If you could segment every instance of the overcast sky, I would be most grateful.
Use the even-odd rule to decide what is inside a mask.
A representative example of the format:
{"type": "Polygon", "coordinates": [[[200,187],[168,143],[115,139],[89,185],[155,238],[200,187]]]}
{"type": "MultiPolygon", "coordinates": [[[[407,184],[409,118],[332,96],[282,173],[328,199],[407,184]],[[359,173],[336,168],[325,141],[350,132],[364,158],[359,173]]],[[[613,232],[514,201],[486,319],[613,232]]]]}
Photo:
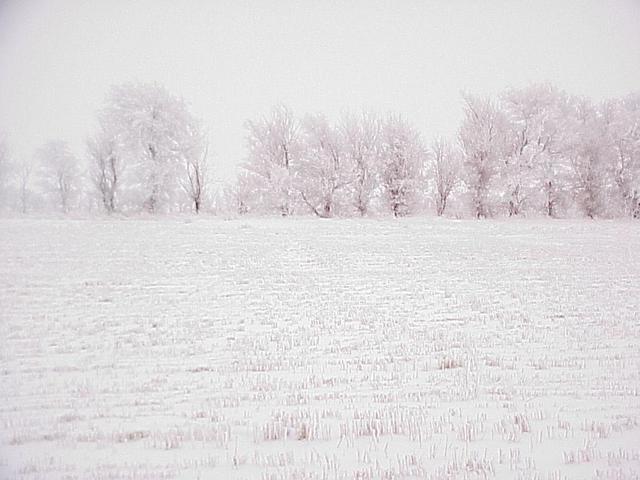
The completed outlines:
{"type": "Polygon", "coordinates": [[[228,178],[245,154],[243,121],[265,114],[276,103],[286,103],[297,113],[321,111],[334,118],[343,110],[401,111],[429,139],[435,135],[453,135],[460,119],[460,91],[489,94],[511,87],[546,80],[569,92],[602,99],[640,90],[640,0],[460,1],[284,1],[130,1],[0,0],[0,130],[5,133],[14,156],[30,156],[38,145],[52,137],[67,140],[78,155],[84,154],[83,141],[94,127],[95,111],[100,107],[111,84],[129,81],[157,81],[188,101],[210,130],[212,150],[222,176],[228,178]]]}

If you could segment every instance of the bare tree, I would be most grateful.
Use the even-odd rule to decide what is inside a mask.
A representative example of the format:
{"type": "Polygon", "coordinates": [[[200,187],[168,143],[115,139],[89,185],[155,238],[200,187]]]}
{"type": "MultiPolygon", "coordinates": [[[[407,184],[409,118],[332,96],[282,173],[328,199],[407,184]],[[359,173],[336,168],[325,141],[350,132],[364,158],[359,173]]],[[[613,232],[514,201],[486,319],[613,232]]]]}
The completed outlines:
{"type": "Polygon", "coordinates": [[[435,190],[436,212],[438,216],[442,216],[446,208],[448,199],[453,190],[460,179],[460,172],[461,168],[459,154],[447,141],[442,138],[438,138],[432,143],[431,150],[433,177],[435,181],[435,190]]]}
{"type": "Polygon", "coordinates": [[[360,116],[348,115],[344,116],[341,122],[341,129],[346,158],[349,163],[349,167],[351,179],[347,186],[349,187],[352,205],[361,217],[368,213],[370,203],[379,185],[379,161],[381,154],[381,120],[371,113],[363,112],[360,116]]]}
{"type": "Polygon", "coordinates": [[[41,176],[44,192],[53,196],[58,200],[59,207],[63,213],[67,213],[71,210],[72,204],[79,192],[80,174],[78,166],[78,161],[71,153],[67,144],[62,141],[50,141],[42,146],[36,154],[41,166],[41,176]]]}
{"type": "Polygon", "coordinates": [[[15,180],[15,184],[17,185],[17,196],[18,208],[21,213],[26,214],[28,211],[30,206],[32,193],[32,183],[34,168],[34,163],[23,159],[20,161],[13,164],[13,176],[15,180]]]}
{"type": "Polygon", "coordinates": [[[491,216],[490,197],[492,182],[498,170],[499,162],[505,157],[505,130],[506,122],[503,115],[491,100],[463,94],[464,106],[464,119],[459,134],[460,143],[462,147],[467,186],[471,192],[475,217],[480,218],[491,216]]]}
{"type": "Polygon", "coordinates": [[[87,140],[87,149],[91,165],[90,170],[91,179],[100,197],[100,199],[107,213],[113,213],[116,209],[116,197],[122,175],[123,163],[119,151],[115,135],[110,134],[107,130],[102,129],[97,135],[87,140]]]}
{"type": "Polygon", "coordinates": [[[401,116],[390,116],[384,124],[382,136],[382,182],[391,211],[395,217],[405,216],[410,213],[415,196],[418,190],[421,173],[424,163],[425,151],[418,133],[401,116]]]}
{"type": "Polygon", "coordinates": [[[26,214],[28,210],[29,196],[30,188],[30,182],[32,171],[32,164],[26,163],[28,162],[23,162],[19,167],[18,175],[19,177],[19,191],[20,209],[21,213],[26,214]]]}
{"type": "Polygon", "coordinates": [[[185,162],[186,176],[182,184],[188,196],[193,203],[195,213],[198,214],[201,210],[206,188],[206,176],[208,171],[207,166],[207,160],[208,149],[207,147],[201,156],[192,158],[185,162]]]}
{"type": "Polygon", "coordinates": [[[261,190],[255,194],[261,196],[268,211],[275,211],[284,217],[293,214],[295,207],[293,181],[293,169],[299,160],[302,149],[299,123],[288,108],[282,105],[274,108],[269,116],[256,121],[249,121],[245,124],[248,131],[247,143],[248,141],[249,156],[245,166],[246,170],[257,177],[256,186],[261,190]]]}
{"type": "Polygon", "coordinates": [[[182,187],[193,205],[193,208],[196,214],[200,212],[207,194],[209,179],[209,173],[208,154],[209,148],[204,135],[198,125],[193,124],[189,134],[191,141],[184,151],[184,162],[185,174],[182,178],[181,183],[182,187]]]}

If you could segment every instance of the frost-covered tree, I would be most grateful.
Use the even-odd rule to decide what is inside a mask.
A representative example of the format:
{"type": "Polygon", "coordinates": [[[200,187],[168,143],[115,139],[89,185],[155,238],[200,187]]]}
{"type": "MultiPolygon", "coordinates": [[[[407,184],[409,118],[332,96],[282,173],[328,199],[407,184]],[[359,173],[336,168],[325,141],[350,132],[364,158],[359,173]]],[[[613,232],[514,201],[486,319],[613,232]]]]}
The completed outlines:
{"type": "Polygon", "coordinates": [[[540,186],[541,206],[541,210],[544,215],[552,218],[556,218],[560,215],[560,211],[566,204],[570,191],[570,168],[565,156],[556,150],[549,148],[547,152],[541,156],[537,171],[538,175],[537,179],[540,186]]]}
{"type": "Polygon", "coordinates": [[[116,209],[116,202],[117,194],[123,175],[123,163],[116,135],[111,133],[108,129],[102,128],[97,134],[87,140],[87,148],[90,164],[89,171],[90,177],[102,204],[107,213],[113,213],[116,209]]]}
{"type": "Polygon", "coordinates": [[[607,196],[609,186],[611,169],[607,161],[609,145],[607,135],[606,123],[597,108],[588,100],[584,98],[574,98],[571,102],[571,111],[565,127],[569,134],[565,151],[571,168],[572,193],[578,207],[587,217],[592,218],[607,214],[608,200],[607,196]]]}
{"type": "Polygon", "coordinates": [[[634,94],[621,99],[612,101],[605,105],[607,112],[607,130],[608,138],[611,148],[611,160],[612,172],[618,199],[619,208],[622,214],[636,218],[640,218],[640,94],[634,94]]]}
{"type": "Polygon", "coordinates": [[[8,199],[9,180],[10,170],[10,160],[8,147],[6,141],[2,135],[0,135],[0,207],[3,206],[8,199]]]}
{"type": "Polygon", "coordinates": [[[571,122],[567,120],[571,115],[571,100],[565,93],[555,91],[555,101],[547,107],[551,110],[546,115],[542,128],[541,144],[542,150],[537,159],[535,167],[536,177],[536,185],[540,190],[534,196],[539,198],[540,211],[547,217],[556,218],[565,210],[571,197],[572,185],[572,171],[569,159],[569,152],[571,148],[573,135],[571,122]]]}
{"type": "Polygon", "coordinates": [[[78,159],[72,154],[66,142],[55,140],[46,143],[37,151],[36,156],[39,162],[40,170],[40,176],[43,192],[46,196],[50,197],[53,201],[63,213],[69,213],[80,191],[81,183],[81,178],[78,159]]]}
{"type": "Polygon", "coordinates": [[[459,132],[459,139],[463,154],[463,162],[465,173],[465,182],[472,197],[474,216],[478,218],[485,218],[492,215],[491,195],[492,184],[502,162],[506,155],[506,120],[503,114],[492,100],[463,94],[464,108],[464,116],[462,125],[459,132]]]}
{"type": "Polygon", "coordinates": [[[248,131],[247,141],[249,153],[248,158],[244,166],[248,172],[255,177],[256,197],[262,198],[262,208],[269,212],[276,212],[283,216],[289,216],[294,212],[296,202],[293,181],[293,172],[303,149],[300,137],[300,128],[299,123],[288,108],[282,105],[272,109],[271,114],[256,121],[249,121],[245,124],[248,131]]]}
{"type": "Polygon", "coordinates": [[[350,180],[346,186],[351,205],[361,217],[368,213],[371,202],[379,188],[379,169],[381,153],[381,140],[382,122],[375,114],[364,112],[359,115],[346,115],[341,119],[340,127],[344,151],[347,160],[350,180]]]}
{"type": "Polygon", "coordinates": [[[420,187],[420,182],[425,160],[425,149],[421,141],[419,133],[404,119],[400,116],[390,116],[383,125],[381,140],[381,177],[387,203],[394,217],[407,216],[411,211],[420,187]]]}
{"type": "Polygon", "coordinates": [[[552,217],[572,212],[574,206],[590,217],[620,213],[640,217],[640,151],[637,95],[596,107],[585,100],[569,96],[551,86],[535,84],[527,87],[507,90],[496,100],[463,94],[464,115],[458,136],[459,148],[438,140],[426,154],[415,131],[397,116],[388,121],[370,113],[343,116],[336,127],[321,115],[307,116],[301,123],[284,107],[275,108],[270,115],[254,122],[247,122],[249,156],[234,195],[242,212],[275,212],[289,216],[297,206],[306,207],[320,217],[337,213],[367,215],[372,205],[382,205],[396,216],[404,215],[417,205],[424,182],[433,195],[437,214],[442,215],[453,190],[470,196],[475,218],[490,217],[501,207],[512,217],[533,211],[552,217]]]}
{"type": "Polygon", "coordinates": [[[238,174],[235,183],[226,185],[222,193],[222,197],[223,209],[232,214],[244,215],[260,210],[255,208],[261,205],[262,199],[258,196],[261,191],[260,185],[256,185],[256,182],[262,182],[256,176],[245,170],[241,170],[238,174]]]}
{"type": "Polygon", "coordinates": [[[546,190],[547,196],[546,200],[547,212],[552,216],[554,202],[554,182],[558,180],[557,176],[558,172],[553,169],[551,154],[557,131],[555,116],[557,109],[558,93],[548,85],[532,85],[524,88],[507,90],[502,96],[502,106],[508,121],[506,152],[505,160],[501,172],[509,216],[520,215],[539,194],[541,190],[546,190]]]}
{"type": "Polygon", "coordinates": [[[438,216],[442,216],[446,209],[448,200],[450,196],[460,179],[461,168],[460,153],[448,142],[442,138],[438,138],[431,144],[431,167],[433,178],[435,185],[434,194],[436,206],[436,212],[438,216]]]}
{"type": "Polygon", "coordinates": [[[151,213],[174,208],[185,197],[180,182],[186,174],[184,166],[186,159],[192,152],[192,133],[197,124],[196,119],[192,116],[183,100],[171,94],[163,87],[157,84],[136,84],[128,83],[112,87],[107,99],[107,103],[100,115],[100,122],[105,125],[109,125],[109,131],[115,136],[127,172],[126,187],[129,203],[140,204],[151,213]]]}
{"type": "Polygon", "coordinates": [[[332,217],[335,213],[338,196],[349,182],[347,157],[344,150],[344,143],[340,130],[331,125],[323,115],[308,115],[302,122],[301,134],[304,150],[295,169],[295,185],[300,194],[303,201],[316,216],[325,218],[332,217]]]}

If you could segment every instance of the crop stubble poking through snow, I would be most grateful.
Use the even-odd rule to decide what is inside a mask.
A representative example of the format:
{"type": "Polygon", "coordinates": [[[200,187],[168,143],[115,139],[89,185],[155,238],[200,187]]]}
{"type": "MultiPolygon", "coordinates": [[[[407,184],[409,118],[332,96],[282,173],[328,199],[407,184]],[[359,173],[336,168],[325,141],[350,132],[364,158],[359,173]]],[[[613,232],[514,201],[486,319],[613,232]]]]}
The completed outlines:
{"type": "Polygon", "coordinates": [[[0,374],[0,477],[27,479],[158,479],[163,478],[314,479],[486,478],[555,480],[638,478],[640,469],[640,231],[634,223],[595,222],[350,221],[256,220],[243,221],[175,220],[121,221],[3,221],[0,225],[0,374]]]}

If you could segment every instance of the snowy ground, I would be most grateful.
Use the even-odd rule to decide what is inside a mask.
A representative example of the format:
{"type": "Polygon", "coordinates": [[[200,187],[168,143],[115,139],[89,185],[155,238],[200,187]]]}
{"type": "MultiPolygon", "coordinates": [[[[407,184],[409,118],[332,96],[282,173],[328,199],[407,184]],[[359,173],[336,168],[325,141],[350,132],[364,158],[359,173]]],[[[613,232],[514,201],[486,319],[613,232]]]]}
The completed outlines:
{"type": "Polygon", "coordinates": [[[166,219],[162,220],[3,220],[0,229],[0,478],[42,479],[387,479],[625,479],[640,478],[640,225],[626,222],[536,221],[371,221],[166,219]]]}

